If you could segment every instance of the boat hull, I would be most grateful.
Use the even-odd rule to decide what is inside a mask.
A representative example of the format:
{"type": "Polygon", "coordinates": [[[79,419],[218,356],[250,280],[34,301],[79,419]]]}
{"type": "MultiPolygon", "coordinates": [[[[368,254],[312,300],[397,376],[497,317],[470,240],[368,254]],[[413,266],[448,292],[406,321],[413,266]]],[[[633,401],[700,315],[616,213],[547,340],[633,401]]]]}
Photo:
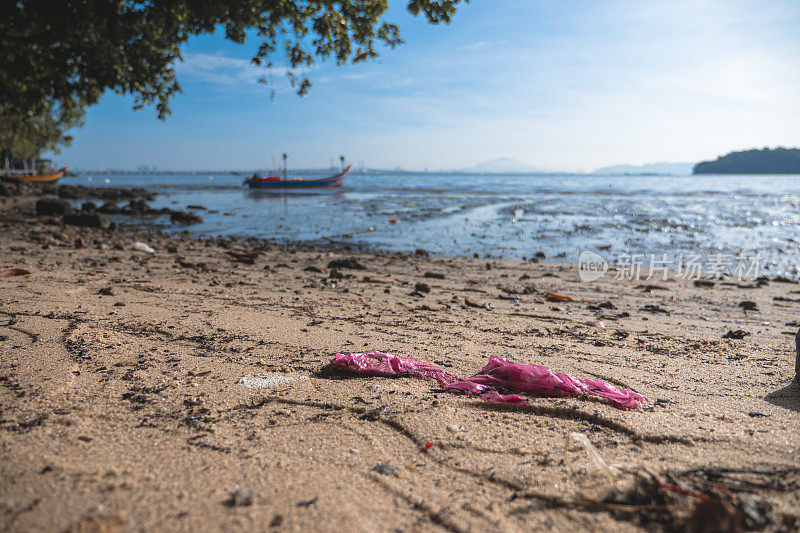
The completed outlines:
{"type": "Polygon", "coordinates": [[[327,188],[338,188],[342,186],[345,177],[352,167],[348,166],[342,173],[331,177],[314,180],[305,180],[301,179],[285,180],[251,179],[246,182],[251,189],[264,190],[308,189],[327,188]]]}
{"type": "Polygon", "coordinates": [[[49,174],[15,174],[3,175],[4,178],[35,183],[40,182],[51,182],[56,181],[65,175],[68,167],[64,167],[49,174]]]}

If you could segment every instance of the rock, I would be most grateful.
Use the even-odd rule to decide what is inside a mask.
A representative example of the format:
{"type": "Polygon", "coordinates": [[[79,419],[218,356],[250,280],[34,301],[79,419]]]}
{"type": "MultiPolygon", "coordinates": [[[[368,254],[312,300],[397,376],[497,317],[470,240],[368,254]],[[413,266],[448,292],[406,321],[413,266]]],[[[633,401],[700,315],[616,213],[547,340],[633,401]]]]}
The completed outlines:
{"type": "Polygon", "coordinates": [[[98,292],[99,295],[104,295],[111,296],[115,295],[115,291],[114,293],[113,287],[109,286],[106,287],[101,289],[98,292]]]}
{"type": "Polygon", "coordinates": [[[756,303],[752,301],[742,301],[737,305],[741,308],[746,312],[747,311],[758,311],[758,309],[756,303]]]}
{"type": "Polygon", "coordinates": [[[723,336],[724,339],[730,339],[741,340],[746,336],[750,334],[750,333],[743,330],[730,330],[725,334],[723,336]]]}
{"type": "Polygon", "coordinates": [[[99,212],[107,214],[118,214],[122,211],[115,202],[108,201],[101,205],[98,209],[99,212]]]}
{"type": "Polygon", "coordinates": [[[415,284],[415,291],[421,293],[429,293],[430,291],[430,286],[424,283],[420,282],[419,282],[415,284]]]}
{"type": "Polygon", "coordinates": [[[87,196],[86,192],[84,188],[80,186],[68,185],[61,185],[58,190],[58,196],[63,199],[79,199],[83,198],[87,196]]]}
{"type": "Polygon", "coordinates": [[[444,274],[431,272],[425,272],[423,276],[423,277],[427,278],[436,279],[445,279],[445,278],[444,274]]]}
{"type": "Polygon", "coordinates": [[[67,215],[73,213],[74,210],[70,204],[64,200],[52,198],[41,198],[36,203],[36,215],[67,215]]]}
{"type": "Polygon", "coordinates": [[[151,209],[149,205],[143,200],[129,200],[128,206],[127,206],[121,211],[126,214],[136,214],[140,215],[148,213],[151,209]]]}
{"type": "Polygon", "coordinates": [[[63,221],[66,224],[70,225],[105,229],[109,229],[111,223],[107,216],[100,214],[89,214],[82,213],[78,214],[73,214],[64,216],[63,221]]]}
{"type": "Polygon", "coordinates": [[[92,202],[84,202],[81,207],[81,211],[88,212],[93,212],[97,210],[97,205],[92,202]]]}
{"type": "Polygon", "coordinates": [[[329,279],[343,279],[344,275],[339,271],[335,269],[331,269],[329,273],[329,279]]]}
{"type": "Polygon", "coordinates": [[[190,224],[199,223],[203,221],[202,217],[193,213],[185,211],[173,211],[170,215],[170,219],[173,224],[190,224]]]}
{"type": "Polygon", "coordinates": [[[205,207],[201,205],[187,205],[187,209],[202,210],[207,210],[206,207],[205,207]]]}
{"type": "Polygon", "coordinates": [[[340,259],[332,260],[328,263],[327,268],[330,269],[352,269],[363,270],[367,268],[361,264],[354,258],[348,258],[346,259],[340,259]]]}

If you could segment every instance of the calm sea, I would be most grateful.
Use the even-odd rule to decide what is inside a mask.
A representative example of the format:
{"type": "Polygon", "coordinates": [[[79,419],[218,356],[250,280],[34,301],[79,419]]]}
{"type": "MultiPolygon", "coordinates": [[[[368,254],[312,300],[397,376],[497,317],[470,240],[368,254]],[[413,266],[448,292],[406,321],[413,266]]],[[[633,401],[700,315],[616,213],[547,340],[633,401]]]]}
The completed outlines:
{"type": "Polygon", "coordinates": [[[185,209],[189,205],[204,205],[203,223],[185,227],[172,226],[165,217],[141,221],[169,231],[187,229],[195,234],[263,237],[283,241],[350,244],[392,251],[407,251],[421,248],[441,255],[522,258],[543,250],[548,260],[577,261],[581,250],[593,250],[610,262],[656,258],[660,261],[689,261],[696,257],[710,265],[721,261],[757,263],[764,273],[798,276],[800,259],[800,176],[674,176],[472,175],[393,173],[350,173],[341,189],[315,192],[253,193],[242,186],[242,177],[230,174],[143,175],[86,173],[65,182],[99,186],[144,187],[159,195],[151,206],[185,209]]]}

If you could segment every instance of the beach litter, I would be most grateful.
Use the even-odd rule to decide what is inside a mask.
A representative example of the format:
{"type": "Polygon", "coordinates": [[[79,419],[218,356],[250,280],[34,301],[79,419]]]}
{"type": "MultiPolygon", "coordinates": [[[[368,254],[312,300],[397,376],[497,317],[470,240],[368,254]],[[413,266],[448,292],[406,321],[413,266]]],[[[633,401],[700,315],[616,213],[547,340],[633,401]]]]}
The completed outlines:
{"type": "Polygon", "coordinates": [[[575,301],[572,297],[556,294],[557,293],[547,292],[546,296],[549,301],[560,302],[573,302],[575,301]]]}
{"type": "Polygon", "coordinates": [[[233,507],[248,506],[252,505],[254,501],[254,497],[253,492],[247,489],[239,488],[231,493],[230,496],[224,503],[229,506],[233,507]]]}
{"type": "Polygon", "coordinates": [[[11,268],[1,271],[0,272],[0,278],[5,278],[24,275],[29,275],[32,273],[28,270],[17,268],[11,268]]]}
{"type": "Polygon", "coordinates": [[[471,378],[464,378],[446,371],[433,364],[376,351],[360,353],[338,354],[330,361],[332,365],[358,373],[387,376],[403,374],[420,379],[435,380],[446,390],[453,390],[478,395],[488,402],[513,405],[527,403],[518,393],[534,397],[570,397],[595,396],[607,400],[612,406],[622,409],[641,407],[646,400],[643,396],[631,390],[619,389],[608,383],[595,379],[580,379],[564,372],[554,372],[547,367],[533,364],[514,363],[506,359],[490,355],[488,364],[476,375],[471,378]],[[514,393],[502,396],[497,389],[514,393]]]}
{"type": "Polygon", "coordinates": [[[149,253],[155,253],[154,249],[145,243],[137,241],[130,245],[129,249],[142,252],[149,253]]]}
{"type": "Polygon", "coordinates": [[[254,389],[261,388],[271,388],[280,386],[307,379],[307,376],[289,376],[278,374],[272,374],[266,377],[244,377],[239,380],[238,384],[246,388],[250,388],[254,389]]]}

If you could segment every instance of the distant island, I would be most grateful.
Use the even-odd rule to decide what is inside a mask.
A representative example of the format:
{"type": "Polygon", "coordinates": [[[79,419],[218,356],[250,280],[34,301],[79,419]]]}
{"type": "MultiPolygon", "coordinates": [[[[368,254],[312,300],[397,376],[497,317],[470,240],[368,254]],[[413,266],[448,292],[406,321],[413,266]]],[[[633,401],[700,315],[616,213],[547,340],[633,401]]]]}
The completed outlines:
{"type": "Polygon", "coordinates": [[[698,163],[694,166],[693,174],[800,174],[800,148],[785,148],[779,147],[774,149],[767,148],[733,152],[718,158],[714,161],[707,161],[698,163]]]}
{"type": "Polygon", "coordinates": [[[626,164],[603,167],[592,172],[592,174],[599,175],[635,175],[639,176],[644,175],[689,175],[692,171],[693,163],[672,163],[663,162],[659,163],[651,163],[640,165],[630,165],[626,164]]]}
{"type": "Polygon", "coordinates": [[[502,157],[490,161],[486,161],[469,168],[463,169],[464,172],[487,173],[529,173],[546,172],[546,170],[508,157],[502,157]]]}

